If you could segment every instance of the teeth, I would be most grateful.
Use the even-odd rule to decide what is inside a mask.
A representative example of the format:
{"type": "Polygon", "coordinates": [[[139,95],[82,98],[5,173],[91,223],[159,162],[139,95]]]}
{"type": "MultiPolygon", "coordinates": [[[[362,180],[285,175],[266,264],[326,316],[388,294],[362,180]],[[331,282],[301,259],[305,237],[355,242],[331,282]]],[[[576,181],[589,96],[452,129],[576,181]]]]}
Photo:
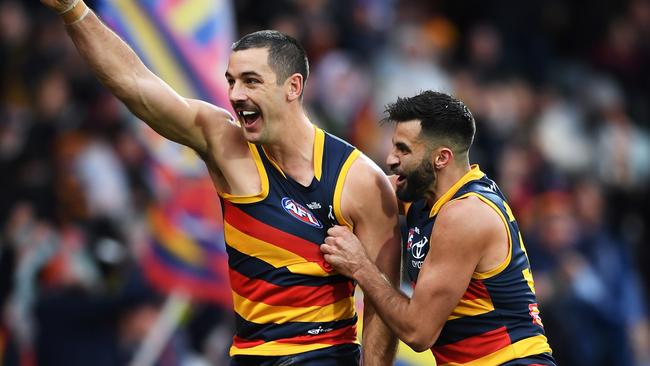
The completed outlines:
{"type": "Polygon", "coordinates": [[[250,116],[256,114],[256,112],[250,111],[243,111],[242,110],[241,115],[245,117],[247,116],[250,116]]]}

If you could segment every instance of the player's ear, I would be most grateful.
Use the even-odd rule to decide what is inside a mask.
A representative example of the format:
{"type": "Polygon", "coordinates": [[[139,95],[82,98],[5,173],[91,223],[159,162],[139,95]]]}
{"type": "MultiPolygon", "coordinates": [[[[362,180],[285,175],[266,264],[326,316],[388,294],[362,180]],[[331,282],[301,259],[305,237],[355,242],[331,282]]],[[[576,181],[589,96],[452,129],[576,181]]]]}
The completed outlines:
{"type": "Polygon", "coordinates": [[[287,101],[293,101],[300,98],[302,94],[303,90],[303,76],[299,73],[295,73],[289,77],[285,82],[287,93],[287,101]]]}
{"type": "Polygon", "coordinates": [[[447,147],[442,146],[432,151],[432,161],[435,168],[439,170],[449,165],[453,160],[454,155],[452,150],[447,147]]]}

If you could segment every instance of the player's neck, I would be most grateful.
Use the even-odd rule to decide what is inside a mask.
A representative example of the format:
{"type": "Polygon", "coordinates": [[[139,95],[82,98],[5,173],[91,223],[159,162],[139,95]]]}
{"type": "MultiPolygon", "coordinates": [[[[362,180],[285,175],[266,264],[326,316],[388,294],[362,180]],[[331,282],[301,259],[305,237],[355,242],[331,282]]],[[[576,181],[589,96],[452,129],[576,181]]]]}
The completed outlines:
{"type": "Polygon", "coordinates": [[[446,193],[466,174],[470,171],[470,167],[468,163],[457,164],[453,163],[442,169],[438,170],[436,180],[433,187],[427,196],[427,203],[431,206],[446,193]]]}
{"type": "Polygon", "coordinates": [[[264,148],[269,156],[282,170],[282,171],[301,183],[310,182],[313,175],[313,149],[315,137],[315,128],[304,113],[296,113],[289,116],[282,122],[284,127],[274,143],[269,144],[265,144],[264,148]]]}

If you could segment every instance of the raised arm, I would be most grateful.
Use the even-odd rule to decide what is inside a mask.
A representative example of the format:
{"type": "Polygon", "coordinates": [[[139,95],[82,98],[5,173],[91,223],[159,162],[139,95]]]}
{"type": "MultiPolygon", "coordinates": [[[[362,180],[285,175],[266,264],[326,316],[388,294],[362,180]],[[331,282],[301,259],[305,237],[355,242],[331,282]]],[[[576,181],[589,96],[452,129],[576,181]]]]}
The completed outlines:
{"type": "Polygon", "coordinates": [[[200,122],[205,119],[200,116],[210,115],[211,123],[228,125],[232,118],[229,113],[225,110],[201,101],[184,98],[176,93],[172,88],[147,69],[132,49],[107,27],[100,20],[81,0],[41,0],[43,4],[59,13],[63,19],[68,33],[78,50],[100,81],[136,115],[164,137],[192,148],[202,155],[207,154],[208,142],[200,122]]]}
{"type": "MultiPolygon", "coordinates": [[[[395,194],[388,180],[382,171],[367,157],[361,156],[353,164],[346,180],[342,200],[342,209],[349,217],[354,224],[354,232],[365,245],[365,249],[371,262],[385,274],[391,284],[397,286],[399,282],[401,256],[397,201],[395,194]]],[[[397,341],[396,337],[377,314],[372,302],[364,296],[364,305],[362,346],[364,366],[392,365],[395,357],[397,341]]]]}

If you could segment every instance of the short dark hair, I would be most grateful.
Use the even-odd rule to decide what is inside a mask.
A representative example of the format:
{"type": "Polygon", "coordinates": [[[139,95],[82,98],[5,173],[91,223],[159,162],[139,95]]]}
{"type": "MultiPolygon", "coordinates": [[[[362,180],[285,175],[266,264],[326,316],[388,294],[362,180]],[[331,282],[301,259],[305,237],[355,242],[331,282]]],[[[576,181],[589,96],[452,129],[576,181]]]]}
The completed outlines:
{"type": "Polygon", "coordinates": [[[444,93],[432,91],[425,91],[412,97],[399,97],[396,102],[386,106],[387,117],[383,121],[399,123],[419,119],[423,134],[434,140],[440,140],[450,144],[450,148],[457,154],[467,153],[473,141],[475,132],[475,121],[470,111],[463,102],[444,93]]]}
{"type": "Polygon", "coordinates": [[[287,78],[295,73],[300,73],[303,78],[303,89],[309,74],[309,63],[304,49],[298,41],[292,37],[275,30],[263,30],[248,34],[243,37],[232,45],[232,51],[238,51],[256,48],[268,48],[268,63],[272,70],[276,73],[278,85],[282,84],[287,78]]]}

